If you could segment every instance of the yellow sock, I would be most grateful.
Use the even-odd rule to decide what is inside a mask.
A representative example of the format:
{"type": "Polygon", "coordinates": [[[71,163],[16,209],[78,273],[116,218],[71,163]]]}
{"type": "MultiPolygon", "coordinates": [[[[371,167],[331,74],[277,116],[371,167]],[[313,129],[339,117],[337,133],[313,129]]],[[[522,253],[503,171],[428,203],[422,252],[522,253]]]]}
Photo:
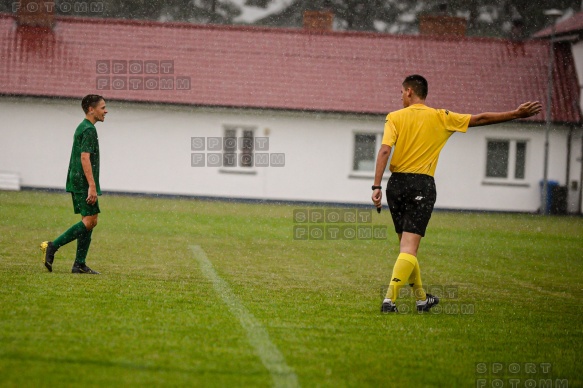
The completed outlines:
{"type": "Polygon", "coordinates": [[[422,301],[426,300],[426,295],[425,291],[422,286],[422,283],[420,271],[420,267],[418,261],[417,261],[414,269],[410,276],[408,281],[410,286],[412,287],[414,296],[415,296],[416,300],[420,300],[422,301]]]}
{"type": "Polygon", "coordinates": [[[391,299],[391,301],[395,302],[398,296],[398,293],[400,289],[410,277],[415,268],[417,264],[417,260],[415,256],[405,253],[400,253],[394,266],[389,287],[386,296],[387,299],[391,299]]]}

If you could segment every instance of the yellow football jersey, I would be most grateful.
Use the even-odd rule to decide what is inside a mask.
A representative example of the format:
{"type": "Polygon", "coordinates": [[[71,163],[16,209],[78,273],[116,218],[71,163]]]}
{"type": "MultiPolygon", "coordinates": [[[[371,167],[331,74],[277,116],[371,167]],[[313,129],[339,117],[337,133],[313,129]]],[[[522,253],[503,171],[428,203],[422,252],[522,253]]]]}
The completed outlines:
{"type": "Polygon", "coordinates": [[[434,176],[440,152],[451,135],[455,132],[466,132],[471,118],[471,114],[460,114],[441,109],[436,109],[420,104],[415,104],[406,108],[387,114],[382,144],[394,147],[393,154],[389,168],[391,172],[416,173],[434,176]]]}

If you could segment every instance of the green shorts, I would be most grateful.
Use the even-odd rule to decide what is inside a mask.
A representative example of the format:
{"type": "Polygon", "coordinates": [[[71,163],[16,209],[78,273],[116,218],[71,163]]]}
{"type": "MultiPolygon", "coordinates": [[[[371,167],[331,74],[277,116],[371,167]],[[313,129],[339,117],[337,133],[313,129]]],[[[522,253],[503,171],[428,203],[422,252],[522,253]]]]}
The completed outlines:
{"type": "Polygon", "coordinates": [[[95,204],[89,205],[86,201],[87,197],[87,193],[71,193],[72,197],[73,205],[75,214],[80,214],[83,216],[91,216],[100,213],[99,205],[97,200],[95,204]]]}

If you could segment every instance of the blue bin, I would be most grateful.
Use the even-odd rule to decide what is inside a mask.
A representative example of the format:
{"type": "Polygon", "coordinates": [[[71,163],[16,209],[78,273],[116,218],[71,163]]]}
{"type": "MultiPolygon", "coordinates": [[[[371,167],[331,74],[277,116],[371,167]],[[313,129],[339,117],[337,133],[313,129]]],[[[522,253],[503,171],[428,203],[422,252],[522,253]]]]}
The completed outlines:
{"type": "Polygon", "coordinates": [[[544,214],[549,214],[551,210],[553,203],[554,203],[553,198],[553,193],[556,192],[556,188],[560,185],[558,181],[550,180],[547,181],[547,189],[546,206],[544,206],[543,202],[544,198],[543,193],[543,186],[544,182],[541,180],[539,183],[540,187],[541,199],[541,208],[543,205],[545,210],[544,214]]]}

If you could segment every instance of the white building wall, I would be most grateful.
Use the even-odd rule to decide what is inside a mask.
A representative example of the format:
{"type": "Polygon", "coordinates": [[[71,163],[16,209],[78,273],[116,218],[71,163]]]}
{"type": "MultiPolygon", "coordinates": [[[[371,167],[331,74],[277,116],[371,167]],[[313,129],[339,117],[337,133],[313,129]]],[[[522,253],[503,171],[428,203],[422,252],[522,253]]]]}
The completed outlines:
{"type": "Polygon", "coordinates": [[[571,167],[569,173],[569,181],[566,183],[568,187],[568,213],[575,213],[582,212],[583,209],[581,208],[582,202],[580,198],[582,192],[580,187],[582,178],[581,173],[583,156],[582,141],[583,130],[579,128],[573,131],[571,142],[571,148],[570,161],[571,167]]]}
{"type": "Polygon", "coordinates": [[[580,91],[580,106],[583,107],[583,42],[578,42],[571,45],[577,74],[578,76],[580,91]]]}
{"type": "MultiPolygon", "coordinates": [[[[446,208],[475,209],[531,212],[539,209],[541,201],[540,194],[540,182],[543,176],[544,162],[544,125],[537,124],[508,123],[504,124],[469,128],[467,134],[453,134],[441,154],[436,174],[436,182],[438,186],[438,199],[436,206],[446,208]],[[487,139],[527,140],[525,180],[523,185],[494,185],[485,180],[487,144],[487,139]]],[[[549,139],[549,164],[548,179],[558,181],[560,185],[565,185],[566,157],[566,129],[561,127],[553,127],[549,139]]]]}
{"type": "MultiPolygon", "coordinates": [[[[583,213],[583,196],[579,187],[572,187],[572,182],[574,181],[578,182],[577,186],[581,185],[581,170],[583,167],[583,151],[581,145],[582,130],[580,129],[574,133],[572,144],[571,164],[569,190],[569,212],[576,213],[576,212],[583,213]]],[[[583,41],[579,41],[571,45],[580,89],[580,107],[583,112],[583,41]]]]}
{"type": "MultiPolygon", "coordinates": [[[[382,133],[384,116],[348,115],[248,110],[233,110],[107,102],[109,112],[104,123],[97,123],[101,152],[101,188],[106,191],[285,200],[336,202],[370,204],[372,173],[364,178],[352,178],[354,131],[382,133]],[[256,126],[255,137],[269,136],[270,153],[285,153],[285,167],[254,168],[255,175],[226,173],[215,167],[191,167],[191,137],[221,137],[225,125],[256,126]]],[[[512,124],[493,127],[471,128],[467,134],[454,134],[442,153],[436,175],[438,190],[437,208],[500,210],[533,212],[540,207],[539,181],[542,177],[543,161],[544,128],[536,124],[512,124]],[[526,187],[484,185],[487,138],[527,139],[526,187]]],[[[0,109],[3,119],[0,131],[0,171],[17,172],[21,177],[21,185],[32,187],[64,188],[74,129],[84,117],[78,101],[13,98],[0,98],[0,109]]],[[[549,178],[565,184],[566,148],[566,129],[560,128],[553,131],[551,138],[549,178]]],[[[576,177],[580,170],[572,169],[572,176],[576,177]]],[[[388,173],[382,183],[385,187],[388,173]]]]}

